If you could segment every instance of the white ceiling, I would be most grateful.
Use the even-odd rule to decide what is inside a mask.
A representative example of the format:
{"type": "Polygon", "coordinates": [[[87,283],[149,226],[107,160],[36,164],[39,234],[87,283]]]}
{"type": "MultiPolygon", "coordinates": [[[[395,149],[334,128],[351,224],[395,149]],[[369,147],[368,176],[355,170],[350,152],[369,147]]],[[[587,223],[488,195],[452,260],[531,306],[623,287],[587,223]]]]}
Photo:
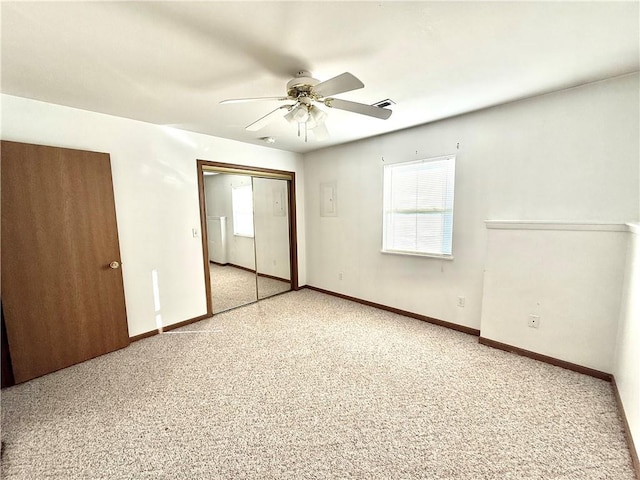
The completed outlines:
{"type": "Polygon", "coordinates": [[[2,93],[15,95],[263,145],[258,137],[273,136],[277,142],[270,146],[299,153],[421,124],[517,99],[639,70],[639,2],[303,2],[2,2],[2,93]],[[388,121],[331,109],[326,123],[332,138],[321,142],[298,139],[296,127],[281,119],[258,132],[245,132],[244,127],[280,105],[275,102],[218,105],[221,99],[284,95],[286,82],[300,69],[309,69],[320,81],[348,71],[364,81],[365,88],[335,97],[369,104],[388,98],[397,102],[388,121]]]}

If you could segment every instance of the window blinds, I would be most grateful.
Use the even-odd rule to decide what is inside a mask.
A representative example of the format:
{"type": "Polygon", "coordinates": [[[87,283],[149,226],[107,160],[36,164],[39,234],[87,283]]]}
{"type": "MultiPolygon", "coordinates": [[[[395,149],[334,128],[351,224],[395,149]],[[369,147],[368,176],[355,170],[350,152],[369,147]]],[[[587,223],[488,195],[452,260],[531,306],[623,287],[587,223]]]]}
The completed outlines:
{"type": "Polygon", "coordinates": [[[455,155],[424,160],[387,165],[384,168],[384,218],[383,251],[391,252],[450,256],[452,251],[453,211],[455,167],[455,155]]]}

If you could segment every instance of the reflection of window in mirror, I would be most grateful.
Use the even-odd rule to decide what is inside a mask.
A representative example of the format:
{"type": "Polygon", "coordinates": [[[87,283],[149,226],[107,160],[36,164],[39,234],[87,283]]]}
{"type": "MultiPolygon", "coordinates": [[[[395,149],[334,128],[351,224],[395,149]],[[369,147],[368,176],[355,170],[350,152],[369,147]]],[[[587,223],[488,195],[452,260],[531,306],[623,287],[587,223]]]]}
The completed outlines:
{"type": "Polygon", "coordinates": [[[233,230],[235,235],[239,236],[254,237],[253,212],[253,198],[251,185],[244,185],[240,186],[232,187],[233,230]]]}

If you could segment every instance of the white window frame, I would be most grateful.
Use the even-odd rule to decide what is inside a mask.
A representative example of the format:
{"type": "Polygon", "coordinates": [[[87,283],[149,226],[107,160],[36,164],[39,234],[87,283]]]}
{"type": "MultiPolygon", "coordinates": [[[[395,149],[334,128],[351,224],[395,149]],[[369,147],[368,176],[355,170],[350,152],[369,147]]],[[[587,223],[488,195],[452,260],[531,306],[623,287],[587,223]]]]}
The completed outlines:
{"type": "MultiPolygon", "coordinates": [[[[455,173],[455,154],[437,157],[384,165],[383,170],[383,224],[382,253],[428,257],[453,260],[453,236],[455,173]],[[400,175],[404,172],[405,188],[407,176],[413,170],[425,174],[430,169],[439,174],[440,179],[433,179],[432,187],[442,191],[440,196],[433,199],[427,199],[422,195],[423,207],[419,207],[418,177],[416,175],[415,185],[416,191],[414,199],[410,194],[394,193],[394,184],[397,192],[401,185],[400,175]],[[439,219],[440,223],[430,227],[423,223],[421,227],[419,219],[428,219],[427,215],[434,219],[439,219]],[[413,207],[407,209],[406,204],[415,200],[413,207]],[[415,220],[415,228],[408,221],[412,216],[415,220]],[[420,235],[420,229],[432,235],[420,235]],[[402,228],[407,234],[397,233],[402,228]],[[408,246],[411,242],[415,243],[413,247],[408,246]],[[435,249],[433,243],[440,245],[435,249]],[[404,224],[402,215],[406,215],[404,224]],[[405,203],[404,207],[397,203],[405,203]]],[[[427,176],[426,181],[427,187],[430,180],[427,176]]],[[[425,178],[420,179],[425,183],[425,178]]]]}
{"type": "Polygon", "coordinates": [[[254,238],[253,207],[253,193],[251,184],[232,186],[232,201],[233,223],[233,235],[242,237],[254,238]],[[248,194],[250,198],[249,201],[245,198],[248,194]]]}

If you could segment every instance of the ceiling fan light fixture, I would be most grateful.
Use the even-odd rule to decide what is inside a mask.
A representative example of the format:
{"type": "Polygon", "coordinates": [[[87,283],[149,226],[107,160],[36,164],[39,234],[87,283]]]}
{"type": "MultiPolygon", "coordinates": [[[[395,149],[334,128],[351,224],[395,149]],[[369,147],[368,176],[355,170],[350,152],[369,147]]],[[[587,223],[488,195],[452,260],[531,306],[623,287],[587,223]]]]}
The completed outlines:
{"type": "Polygon", "coordinates": [[[294,113],[294,120],[299,123],[306,123],[309,119],[309,114],[308,107],[306,106],[300,105],[296,110],[294,113]]]}
{"type": "Polygon", "coordinates": [[[304,133],[305,143],[308,137],[307,134],[308,130],[312,130],[319,127],[324,127],[324,121],[327,115],[324,111],[320,109],[316,106],[312,105],[310,101],[300,101],[297,105],[289,109],[288,113],[282,117],[290,123],[296,123],[299,137],[304,133]]]}
{"type": "Polygon", "coordinates": [[[302,104],[298,104],[298,105],[291,109],[284,117],[289,123],[305,123],[309,118],[309,114],[307,106],[302,104]]]}
{"type": "Polygon", "coordinates": [[[294,108],[291,108],[288,113],[282,117],[290,123],[295,123],[294,114],[294,108]]]}
{"type": "Polygon", "coordinates": [[[323,125],[327,116],[327,113],[315,106],[311,106],[309,113],[310,118],[309,123],[310,123],[309,128],[314,128],[318,126],[323,125]]]}

